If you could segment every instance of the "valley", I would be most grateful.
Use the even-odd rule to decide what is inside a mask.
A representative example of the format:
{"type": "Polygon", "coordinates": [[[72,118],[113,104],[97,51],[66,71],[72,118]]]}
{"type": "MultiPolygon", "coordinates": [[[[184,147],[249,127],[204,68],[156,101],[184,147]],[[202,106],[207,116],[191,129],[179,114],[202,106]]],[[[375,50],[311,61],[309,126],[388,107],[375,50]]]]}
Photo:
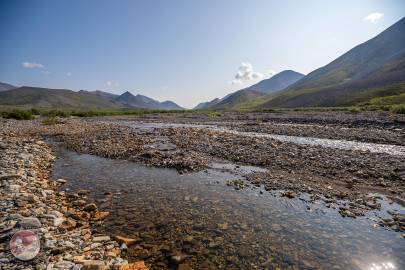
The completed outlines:
{"type": "MultiPolygon", "coordinates": [[[[378,112],[366,112],[359,114],[336,112],[235,113],[227,112],[218,114],[186,112],[184,113],[147,114],[140,116],[124,116],[62,119],[56,124],[42,124],[39,119],[26,121],[1,120],[3,149],[10,146],[6,143],[10,137],[44,140],[56,158],[49,172],[50,181],[62,179],[67,182],[57,189],[68,196],[96,204],[98,211],[109,214],[98,222],[91,222],[89,227],[94,235],[105,235],[114,240],[118,236],[133,240],[119,250],[119,257],[130,262],[142,262],[150,269],[323,269],[366,269],[373,265],[393,265],[394,269],[401,269],[405,263],[401,254],[405,251],[403,246],[405,209],[405,173],[404,116],[378,112]]],[[[107,242],[97,248],[97,252],[87,251],[81,259],[66,260],[66,251],[54,255],[54,247],[45,248],[55,265],[80,264],[85,260],[100,260],[108,263],[107,242]]],[[[36,210],[35,204],[14,208],[16,213],[36,210]]],[[[80,244],[81,248],[95,244],[90,238],[80,244]]],[[[74,230],[83,230],[77,222],[74,230]]],[[[79,206],[77,211],[85,211],[79,206]]]]}

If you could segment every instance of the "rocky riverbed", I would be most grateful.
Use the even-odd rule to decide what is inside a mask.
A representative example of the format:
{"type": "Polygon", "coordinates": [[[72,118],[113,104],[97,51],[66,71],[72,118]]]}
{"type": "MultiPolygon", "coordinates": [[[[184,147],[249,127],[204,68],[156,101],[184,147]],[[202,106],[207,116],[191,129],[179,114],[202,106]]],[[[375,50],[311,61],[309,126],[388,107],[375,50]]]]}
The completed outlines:
{"type": "MultiPolygon", "coordinates": [[[[119,121],[115,122],[70,120],[63,124],[43,127],[40,133],[61,142],[68,149],[81,153],[93,154],[105,157],[123,159],[160,167],[176,168],[181,173],[201,170],[208,167],[209,163],[216,160],[226,160],[246,165],[261,166],[268,171],[247,174],[244,178],[255,186],[263,186],[267,190],[282,190],[285,197],[295,197],[301,192],[309,193],[312,201],[323,200],[343,216],[352,217],[364,215],[367,211],[380,208],[378,201],[381,195],[387,196],[390,200],[402,203],[405,201],[405,157],[383,153],[374,153],[367,151],[347,150],[279,141],[271,138],[246,136],[208,128],[183,125],[158,125],[149,124],[145,126],[136,119],[136,121],[119,121]]],[[[403,215],[392,213],[392,218],[380,224],[399,231],[404,231],[403,215]]],[[[232,182],[239,186],[238,182],[232,182]]]]}
{"type": "MultiPolygon", "coordinates": [[[[168,226],[167,236],[159,236],[160,227],[147,222],[143,224],[149,243],[138,242],[127,251],[125,245],[140,239],[132,230],[139,231],[138,227],[126,230],[132,239],[116,237],[125,223],[119,223],[127,215],[133,216],[134,211],[143,216],[142,209],[134,209],[134,205],[144,205],[144,201],[134,202],[134,198],[128,197],[120,208],[105,207],[113,195],[107,189],[102,198],[89,195],[87,191],[64,189],[64,181],[49,181],[48,177],[53,157],[49,145],[54,145],[83,154],[89,154],[112,159],[125,160],[153,167],[172,168],[181,174],[192,174],[213,168],[214,162],[230,162],[239,166],[258,166],[261,170],[251,171],[225,182],[229,189],[255,189],[261,194],[267,193],[281,200],[300,200],[310,211],[320,203],[332,212],[348,219],[376,214],[370,227],[394,232],[403,239],[405,228],[405,214],[402,210],[387,208],[390,204],[405,205],[405,156],[399,151],[371,152],[365,149],[341,149],[333,146],[309,145],[280,140],[262,135],[269,134],[347,140],[387,145],[391,149],[401,149],[404,145],[404,117],[381,114],[305,113],[301,115],[297,113],[286,114],[187,113],[183,114],[154,114],[141,117],[115,117],[80,119],[61,119],[60,123],[53,125],[43,125],[40,120],[28,121],[1,120],[3,155],[1,200],[3,239],[1,258],[7,269],[21,269],[32,265],[15,260],[7,250],[6,240],[25,223],[20,219],[27,218],[41,226],[35,229],[44,241],[43,249],[34,263],[41,266],[50,265],[58,269],[79,269],[86,263],[102,264],[118,268],[129,261],[144,261],[152,269],[185,269],[198,268],[206,262],[196,254],[176,263],[176,256],[191,251],[182,245],[189,242],[195,245],[201,237],[185,227],[168,226]],[[120,210],[112,215],[118,223],[111,222],[108,212],[120,210]],[[172,238],[176,231],[187,240],[172,238]],[[109,230],[102,226],[104,220],[114,229],[109,230]],[[161,250],[162,246],[170,246],[168,251],[161,250]],[[12,192],[13,186],[21,186],[12,192]],[[245,136],[253,133],[259,136],[245,136]],[[98,205],[92,204],[95,198],[98,205]]],[[[282,251],[271,264],[263,257],[258,265],[253,262],[256,255],[248,250],[240,256],[233,257],[241,247],[231,246],[228,250],[209,247],[219,236],[223,241],[225,237],[216,235],[205,240],[210,251],[199,251],[218,259],[211,265],[220,268],[250,269],[246,265],[260,269],[260,263],[268,263],[268,267],[287,266],[282,251]],[[221,259],[220,252],[226,252],[233,262],[221,259]],[[221,251],[212,255],[211,250],[221,251]]],[[[298,257],[291,262],[291,270],[300,265],[299,257],[306,253],[307,248],[303,244],[303,254],[291,249],[298,257]]],[[[307,261],[309,268],[321,269],[324,263],[307,261]]],[[[205,210],[192,196],[183,195],[188,200],[205,210]]],[[[228,241],[233,242],[238,237],[246,234],[235,233],[228,241]]],[[[152,188],[146,191],[155,194],[156,190],[152,188]]],[[[257,235],[252,233],[253,242],[257,235]]],[[[273,232],[273,224],[268,229],[273,232]]],[[[249,214],[240,212],[241,216],[249,214]]],[[[197,226],[207,225],[203,222],[197,226]]]]}
{"type": "Polygon", "coordinates": [[[13,132],[10,127],[3,126],[0,138],[0,269],[125,269],[147,269],[139,265],[135,268],[129,268],[128,262],[120,257],[121,250],[123,246],[108,236],[93,232],[92,227],[102,222],[110,213],[99,211],[94,203],[87,202],[86,197],[87,192],[71,193],[60,192],[57,190],[67,182],[63,179],[49,180],[51,165],[54,159],[52,152],[46,143],[37,137],[25,136],[18,132],[13,132]],[[40,238],[41,250],[34,259],[26,262],[16,259],[11,253],[8,245],[12,235],[21,230],[31,230],[40,238]]]}

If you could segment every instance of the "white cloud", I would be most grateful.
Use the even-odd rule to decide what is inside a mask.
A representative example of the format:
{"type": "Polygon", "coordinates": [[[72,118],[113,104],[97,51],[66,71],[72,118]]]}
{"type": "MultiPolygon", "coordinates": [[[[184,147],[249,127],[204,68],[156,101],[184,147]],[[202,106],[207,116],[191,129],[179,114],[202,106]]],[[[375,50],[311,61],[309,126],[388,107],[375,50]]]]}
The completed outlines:
{"type": "Polygon", "coordinates": [[[242,62],[238,69],[238,71],[235,76],[235,77],[232,81],[228,82],[233,85],[240,85],[252,80],[259,80],[265,77],[269,78],[276,74],[275,70],[269,69],[262,73],[254,71],[252,66],[251,64],[246,62],[242,62]]]}
{"type": "Polygon", "coordinates": [[[72,74],[71,72],[67,72],[66,75],[67,76],[69,77],[73,75],[72,74]]]}
{"type": "Polygon", "coordinates": [[[39,63],[23,62],[22,65],[25,68],[33,69],[37,68],[41,68],[45,67],[43,65],[39,63]]]}
{"type": "Polygon", "coordinates": [[[111,86],[112,84],[112,82],[110,81],[108,81],[106,82],[107,86],[111,86]]]}
{"type": "Polygon", "coordinates": [[[234,78],[236,78],[230,83],[235,84],[240,84],[244,82],[245,81],[247,81],[255,79],[260,79],[264,76],[261,73],[257,72],[254,71],[252,66],[251,63],[246,62],[242,62],[238,69],[238,71],[235,76],[234,78]]]}
{"type": "Polygon", "coordinates": [[[378,12],[375,12],[371,13],[362,19],[365,21],[372,23],[376,23],[385,15],[382,13],[378,12]]]}

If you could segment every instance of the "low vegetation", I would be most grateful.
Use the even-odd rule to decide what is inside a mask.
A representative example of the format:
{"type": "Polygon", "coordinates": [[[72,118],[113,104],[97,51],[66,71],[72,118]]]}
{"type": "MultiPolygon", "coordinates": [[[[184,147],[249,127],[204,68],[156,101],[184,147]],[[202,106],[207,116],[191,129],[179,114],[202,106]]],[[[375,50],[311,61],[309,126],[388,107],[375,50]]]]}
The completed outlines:
{"type": "MultiPolygon", "coordinates": [[[[30,120],[39,117],[43,117],[42,123],[48,125],[57,124],[61,118],[74,117],[89,117],[112,116],[132,116],[140,116],[145,114],[160,113],[181,113],[186,111],[184,110],[103,110],[88,110],[90,111],[72,110],[46,109],[36,108],[26,109],[0,108],[0,117],[9,119],[26,120],[30,120]]],[[[379,100],[374,102],[363,103],[355,106],[345,107],[315,107],[293,108],[271,108],[256,110],[233,110],[231,111],[244,112],[255,112],[276,113],[294,111],[338,111],[352,113],[358,113],[364,111],[388,111],[394,114],[405,114],[405,103],[395,104],[396,102],[392,102],[393,104],[389,104],[390,102],[383,102],[379,100]]],[[[205,112],[210,117],[215,118],[221,116],[221,112],[217,110],[200,110],[200,112],[205,112]]],[[[384,101],[392,100],[392,98],[388,97],[384,101]]]]}
{"type": "Polygon", "coordinates": [[[32,114],[31,110],[22,110],[14,109],[16,110],[8,111],[4,111],[0,114],[2,118],[12,119],[23,120],[29,120],[34,118],[33,114],[32,114]]]}
{"type": "Polygon", "coordinates": [[[400,105],[395,105],[390,108],[390,110],[392,113],[399,114],[405,114],[405,104],[398,104],[400,105]]]}
{"type": "Polygon", "coordinates": [[[71,110],[65,109],[61,110],[57,109],[51,109],[33,108],[29,109],[19,108],[11,108],[7,107],[5,108],[0,108],[0,116],[4,118],[22,120],[28,120],[33,119],[37,116],[45,117],[47,119],[43,120],[46,124],[51,124],[55,122],[55,119],[69,117],[73,116],[78,117],[87,117],[108,116],[131,115],[141,115],[151,113],[176,113],[183,112],[183,110],[118,110],[91,110],[87,111],[77,110],[71,110]]]}

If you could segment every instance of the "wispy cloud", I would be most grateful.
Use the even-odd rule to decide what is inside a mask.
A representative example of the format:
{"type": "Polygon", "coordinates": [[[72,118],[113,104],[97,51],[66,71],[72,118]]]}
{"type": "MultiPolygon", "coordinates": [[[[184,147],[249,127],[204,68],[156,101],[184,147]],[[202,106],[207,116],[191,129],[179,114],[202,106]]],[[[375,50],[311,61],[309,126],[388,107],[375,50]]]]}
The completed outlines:
{"type": "Polygon", "coordinates": [[[67,72],[66,75],[68,77],[72,76],[72,73],[71,72],[67,72]]]}
{"type": "Polygon", "coordinates": [[[240,84],[246,81],[252,80],[255,79],[260,79],[264,76],[261,73],[257,72],[254,71],[253,68],[252,64],[247,62],[242,62],[240,66],[239,65],[238,70],[234,77],[234,80],[232,80],[231,84],[240,84]]]}
{"type": "Polygon", "coordinates": [[[39,68],[44,68],[44,66],[43,65],[39,63],[27,62],[23,62],[22,65],[24,68],[33,69],[37,68],[41,69],[39,68]]]}
{"type": "Polygon", "coordinates": [[[378,12],[375,12],[371,13],[362,19],[365,21],[372,23],[376,23],[385,15],[382,13],[378,12]]]}
{"type": "Polygon", "coordinates": [[[110,81],[106,81],[106,85],[109,87],[115,87],[116,88],[120,86],[121,85],[117,82],[115,82],[108,80],[110,81]]]}

